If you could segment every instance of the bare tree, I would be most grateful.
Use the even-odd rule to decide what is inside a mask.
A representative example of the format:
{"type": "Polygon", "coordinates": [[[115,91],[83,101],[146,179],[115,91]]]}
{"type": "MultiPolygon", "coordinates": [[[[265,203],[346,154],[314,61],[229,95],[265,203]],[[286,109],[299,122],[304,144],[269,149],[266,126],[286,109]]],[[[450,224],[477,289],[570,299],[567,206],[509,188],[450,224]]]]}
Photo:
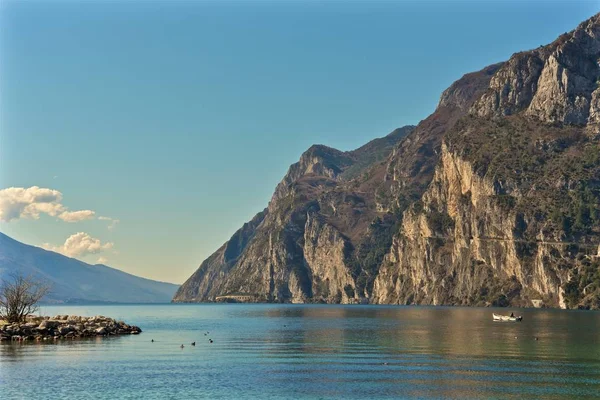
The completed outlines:
{"type": "Polygon", "coordinates": [[[35,313],[39,308],[37,304],[50,290],[50,286],[39,281],[30,276],[25,276],[19,273],[9,275],[9,280],[3,279],[0,285],[0,318],[10,323],[16,323],[23,322],[27,315],[35,313]]]}

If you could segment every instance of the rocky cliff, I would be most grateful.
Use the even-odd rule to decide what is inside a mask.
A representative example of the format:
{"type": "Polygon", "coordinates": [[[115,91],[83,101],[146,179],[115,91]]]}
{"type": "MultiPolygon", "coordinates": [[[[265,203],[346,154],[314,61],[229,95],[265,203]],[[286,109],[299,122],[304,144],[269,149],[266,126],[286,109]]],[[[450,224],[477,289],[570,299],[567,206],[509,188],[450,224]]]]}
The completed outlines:
{"type": "Polygon", "coordinates": [[[596,15],[578,26],[574,31],[562,35],[552,44],[534,50],[516,54],[494,75],[486,92],[472,107],[473,112],[483,117],[510,115],[522,112],[546,123],[558,123],[583,125],[589,123],[597,123],[599,108],[598,97],[600,93],[597,82],[600,75],[599,61],[600,47],[600,16],[596,15]]]}
{"type": "MultiPolygon", "coordinates": [[[[253,301],[293,302],[353,302],[364,296],[368,273],[374,281],[374,271],[367,271],[354,255],[363,243],[372,241],[371,225],[390,213],[378,201],[375,189],[384,183],[383,177],[389,156],[396,144],[415,129],[411,125],[394,131],[384,138],[376,139],[354,151],[343,152],[321,145],[311,146],[290,169],[276,188],[267,208],[234,234],[232,238],[204,262],[200,267],[181,287],[174,297],[174,301],[215,301],[219,296],[249,294],[253,301]]],[[[391,232],[387,232],[389,239],[391,245],[391,232]]]]}
{"type": "Polygon", "coordinates": [[[351,152],[342,152],[322,146],[313,146],[291,168],[276,190],[268,207],[205,262],[176,295],[174,301],[210,301],[218,299],[236,299],[236,294],[245,294],[244,301],[313,302],[360,302],[403,304],[522,305],[543,304],[547,306],[600,308],[600,136],[598,132],[600,60],[600,18],[598,14],[547,46],[513,55],[507,62],[496,64],[462,77],[443,93],[436,111],[416,127],[408,127],[351,152]],[[225,254],[232,242],[236,244],[229,257],[225,254]]]}

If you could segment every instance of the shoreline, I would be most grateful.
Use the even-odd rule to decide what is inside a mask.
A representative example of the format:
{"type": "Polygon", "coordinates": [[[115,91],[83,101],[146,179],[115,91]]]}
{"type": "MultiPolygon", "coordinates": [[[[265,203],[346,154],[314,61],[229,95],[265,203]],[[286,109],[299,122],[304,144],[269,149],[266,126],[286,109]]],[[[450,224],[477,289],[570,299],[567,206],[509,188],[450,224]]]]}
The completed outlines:
{"type": "Polygon", "coordinates": [[[57,315],[53,317],[45,316],[27,316],[25,323],[7,323],[1,320],[0,331],[0,342],[53,341],[58,340],[113,336],[133,334],[136,335],[143,331],[138,326],[126,324],[124,321],[118,321],[114,319],[100,315],[91,317],[70,315],[57,315]]]}

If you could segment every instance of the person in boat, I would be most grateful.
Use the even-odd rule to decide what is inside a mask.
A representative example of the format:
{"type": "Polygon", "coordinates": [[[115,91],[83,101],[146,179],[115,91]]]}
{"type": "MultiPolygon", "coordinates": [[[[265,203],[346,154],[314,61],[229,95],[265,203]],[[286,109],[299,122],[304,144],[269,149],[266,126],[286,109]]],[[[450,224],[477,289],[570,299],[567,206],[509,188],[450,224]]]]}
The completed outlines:
{"type": "Polygon", "coordinates": [[[515,317],[513,312],[512,311],[510,317],[513,318],[515,317]]]}

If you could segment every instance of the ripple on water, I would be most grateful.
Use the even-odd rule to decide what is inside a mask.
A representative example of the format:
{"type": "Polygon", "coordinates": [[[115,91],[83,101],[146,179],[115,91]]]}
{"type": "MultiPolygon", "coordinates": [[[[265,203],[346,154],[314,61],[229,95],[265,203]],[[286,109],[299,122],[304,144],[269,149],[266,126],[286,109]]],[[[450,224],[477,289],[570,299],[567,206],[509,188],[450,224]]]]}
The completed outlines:
{"type": "Polygon", "coordinates": [[[0,344],[0,388],[3,398],[53,398],[88,399],[91,392],[96,399],[133,398],[159,399],[170,398],[208,398],[212,399],[351,398],[595,398],[600,391],[600,314],[546,310],[520,310],[526,319],[520,324],[500,324],[491,322],[491,309],[415,307],[248,305],[164,305],[160,306],[118,306],[46,307],[47,314],[108,315],[142,327],[145,332],[138,336],[35,344],[0,344]]]}

